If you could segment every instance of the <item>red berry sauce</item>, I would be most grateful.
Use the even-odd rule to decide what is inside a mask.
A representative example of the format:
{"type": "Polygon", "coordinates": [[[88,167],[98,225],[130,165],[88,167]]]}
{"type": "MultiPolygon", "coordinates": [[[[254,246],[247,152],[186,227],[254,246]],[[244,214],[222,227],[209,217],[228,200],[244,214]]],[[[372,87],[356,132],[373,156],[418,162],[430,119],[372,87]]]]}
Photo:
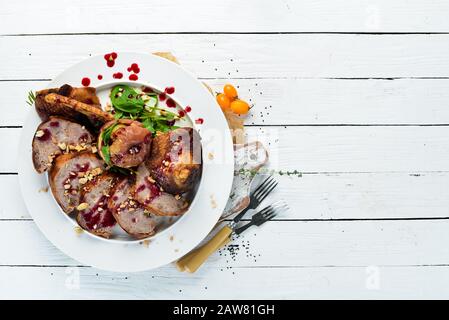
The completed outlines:
{"type": "Polygon", "coordinates": [[[169,94],[173,94],[175,92],[175,88],[173,87],[166,87],[165,89],[165,93],[169,94]]]}
{"type": "Polygon", "coordinates": [[[191,112],[192,108],[190,106],[186,106],[185,109],[185,110],[187,113],[191,112]]]}
{"type": "Polygon", "coordinates": [[[129,75],[129,80],[133,81],[137,81],[138,80],[138,76],[136,74],[133,74],[129,75]]]}
{"type": "Polygon", "coordinates": [[[106,60],[108,68],[109,67],[113,67],[115,64],[115,59],[117,59],[118,54],[114,52],[103,55],[105,60],[106,60]]]}
{"type": "Polygon", "coordinates": [[[123,74],[120,72],[116,72],[118,73],[114,73],[113,76],[114,79],[121,79],[123,78],[123,74]]]}
{"type": "Polygon", "coordinates": [[[88,77],[84,77],[81,82],[83,86],[87,87],[88,86],[89,86],[91,81],[88,77]]]}
{"type": "Polygon", "coordinates": [[[166,94],[164,93],[160,93],[159,96],[159,100],[162,101],[166,100],[166,94]]]}
{"type": "Polygon", "coordinates": [[[175,108],[176,106],[176,104],[174,100],[170,98],[166,101],[167,106],[170,108],[175,108]]]}
{"type": "Polygon", "coordinates": [[[98,80],[102,80],[103,78],[104,77],[100,74],[97,76],[98,80]]]}
{"type": "Polygon", "coordinates": [[[199,118],[195,120],[195,123],[198,124],[203,124],[204,123],[204,119],[203,118],[199,118]]]}

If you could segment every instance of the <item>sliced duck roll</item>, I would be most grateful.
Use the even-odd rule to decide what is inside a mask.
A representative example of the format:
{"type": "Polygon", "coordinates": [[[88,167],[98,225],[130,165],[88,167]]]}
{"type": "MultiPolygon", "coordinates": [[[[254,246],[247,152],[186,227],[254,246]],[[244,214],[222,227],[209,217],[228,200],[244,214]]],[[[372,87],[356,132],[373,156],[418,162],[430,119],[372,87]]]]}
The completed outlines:
{"type": "Polygon", "coordinates": [[[79,124],[57,117],[50,117],[49,120],[40,124],[37,129],[32,144],[32,154],[34,166],[37,172],[41,173],[49,169],[52,165],[55,157],[63,153],[68,153],[74,151],[92,150],[92,142],[94,141],[94,137],[86,128],[79,124]]]}
{"type": "Polygon", "coordinates": [[[152,214],[164,216],[176,216],[181,215],[188,209],[188,201],[181,195],[175,195],[165,192],[156,182],[151,176],[149,170],[143,162],[138,168],[136,174],[136,181],[134,187],[134,198],[144,206],[152,214]]]}
{"type": "Polygon", "coordinates": [[[82,121],[87,118],[91,124],[95,127],[99,127],[105,123],[114,119],[113,115],[105,111],[101,110],[97,105],[93,105],[89,104],[70,98],[54,93],[48,93],[44,98],[44,102],[47,107],[47,113],[51,115],[60,115],[67,117],[76,121],[82,121]]]}
{"type": "Polygon", "coordinates": [[[146,160],[150,153],[152,138],[151,132],[143,126],[140,122],[127,119],[119,119],[121,120],[112,121],[107,123],[101,128],[98,140],[98,146],[100,154],[107,164],[123,168],[127,168],[136,167],[146,160]]]}
{"type": "Polygon", "coordinates": [[[69,98],[74,99],[83,103],[95,106],[101,108],[100,100],[96,94],[96,89],[93,87],[84,87],[76,88],[78,87],[73,87],[67,84],[65,84],[58,89],[57,93],[61,95],[69,98]]]}
{"type": "Polygon", "coordinates": [[[52,168],[49,170],[49,183],[54,197],[64,212],[69,213],[73,212],[80,203],[80,199],[82,187],[96,176],[102,173],[105,167],[104,162],[92,153],[83,152],[83,153],[64,154],[57,157],[52,168]]]}
{"type": "Polygon", "coordinates": [[[202,151],[200,137],[197,131],[192,128],[185,127],[176,129],[167,133],[162,133],[157,135],[153,139],[151,155],[147,161],[147,166],[151,171],[151,175],[164,190],[173,194],[179,194],[193,190],[197,184],[200,178],[202,169],[202,151]]]}
{"type": "Polygon", "coordinates": [[[109,238],[112,234],[112,230],[116,223],[116,222],[112,213],[108,206],[109,198],[117,178],[114,174],[108,173],[103,173],[85,184],[81,192],[80,203],[77,207],[78,214],[76,218],[79,225],[84,229],[94,234],[102,237],[109,238]]]}
{"type": "Polygon", "coordinates": [[[36,110],[41,119],[45,121],[51,116],[60,116],[88,125],[93,125],[98,126],[108,121],[114,119],[112,115],[106,112],[102,111],[99,98],[97,97],[95,88],[90,87],[80,88],[75,88],[68,85],[64,85],[61,87],[42,90],[36,92],[35,107],[36,110]]]}
{"type": "Polygon", "coordinates": [[[122,228],[126,232],[137,239],[142,239],[155,234],[157,225],[157,219],[137,201],[132,198],[132,187],[133,185],[129,178],[122,178],[115,186],[108,203],[109,209],[112,213],[115,219],[122,228]]]}

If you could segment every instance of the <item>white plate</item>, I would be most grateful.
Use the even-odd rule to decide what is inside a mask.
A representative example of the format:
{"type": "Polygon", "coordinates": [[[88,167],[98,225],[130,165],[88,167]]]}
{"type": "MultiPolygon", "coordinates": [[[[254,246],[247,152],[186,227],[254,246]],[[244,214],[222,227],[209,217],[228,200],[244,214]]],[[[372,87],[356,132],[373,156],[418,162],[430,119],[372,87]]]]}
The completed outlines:
{"type": "Polygon", "coordinates": [[[119,53],[114,68],[107,67],[103,56],[92,57],[68,69],[53,80],[48,87],[58,87],[66,83],[75,86],[81,86],[81,78],[90,77],[92,86],[101,88],[112,83],[129,83],[127,68],[133,63],[138,63],[140,68],[139,80],[133,83],[162,90],[166,87],[175,87],[174,99],[183,106],[191,105],[192,111],[188,114],[192,120],[200,118],[204,119],[203,125],[193,124],[202,136],[203,158],[203,169],[202,178],[195,198],[188,211],[173,225],[151,238],[149,244],[135,241],[108,240],[93,236],[85,232],[78,234],[75,230],[75,226],[60,209],[50,192],[39,192],[43,188],[48,186],[46,174],[35,173],[31,158],[31,142],[37,126],[41,121],[34,110],[30,111],[22,132],[19,151],[19,178],[22,195],[29,212],[40,229],[53,244],[66,254],[84,264],[111,271],[133,272],[151,269],[173,262],[194,248],[211,230],[218,220],[223,211],[229,196],[232,184],[234,167],[232,138],[225,119],[208,90],[194,77],[178,65],[155,55],[132,53],[119,53]],[[114,80],[111,75],[116,72],[123,72],[124,78],[119,80],[114,80]],[[103,76],[102,80],[97,79],[98,74],[103,76]]]}

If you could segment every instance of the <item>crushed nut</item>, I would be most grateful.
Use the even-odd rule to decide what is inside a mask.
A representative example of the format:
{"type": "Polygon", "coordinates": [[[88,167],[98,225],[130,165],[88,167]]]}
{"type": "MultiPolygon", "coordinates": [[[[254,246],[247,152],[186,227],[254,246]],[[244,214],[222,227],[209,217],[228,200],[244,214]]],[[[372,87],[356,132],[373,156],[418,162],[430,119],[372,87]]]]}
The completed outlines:
{"type": "Polygon", "coordinates": [[[37,137],[38,138],[43,136],[44,135],[44,131],[43,130],[39,130],[35,133],[35,137],[37,137]]]}
{"type": "Polygon", "coordinates": [[[49,188],[48,186],[46,187],[44,187],[38,190],[40,191],[37,192],[41,193],[39,192],[48,192],[49,188]]]}
{"type": "Polygon", "coordinates": [[[88,208],[88,204],[84,202],[84,203],[79,204],[76,209],[80,211],[83,210],[84,210],[88,208]]]}

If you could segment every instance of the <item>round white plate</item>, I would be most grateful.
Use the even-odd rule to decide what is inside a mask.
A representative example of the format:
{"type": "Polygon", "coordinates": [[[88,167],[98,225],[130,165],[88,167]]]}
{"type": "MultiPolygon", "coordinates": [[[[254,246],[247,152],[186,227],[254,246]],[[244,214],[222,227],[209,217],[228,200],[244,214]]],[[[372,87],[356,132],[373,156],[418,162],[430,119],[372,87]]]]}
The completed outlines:
{"type": "Polygon", "coordinates": [[[42,193],[42,189],[48,186],[46,174],[38,174],[33,168],[31,144],[36,129],[41,121],[34,109],[30,111],[22,132],[19,151],[19,178],[22,195],[29,212],[40,229],[53,244],[66,254],[84,264],[111,271],[131,272],[151,269],[173,262],[191,250],[204,239],[216,223],[224,209],[230,193],[233,179],[233,147],[231,135],[224,117],[210,93],[198,80],[177,64],[154,55],[134,53],[119,53],[113,68],[108,68],[103,56],[92,57],[66,70],[52,81],[48,87],[58,87],[66,83],[77,87],[81,86],[81,79],[88,76],[91,80],[91,86],[101,88],[120,83],[134,83],[138,85],[144,85],[161,90],[167,87],[175,87],[175,93],[171,96],[182,106],[191,106],[192,110],[189,115],[202,138],[203,156],[203,169],[201,181],[195,198],[188,211],[174,224],[146,241],[125,241],[101,239],[84,232],[80,234],[76,232],[75,226],[59,208],[50,191],[42,193]],[[139,80],[132,82],[128,80],[129,73],[126,69],[133,63],[138,63],[140,69],[139,80]],[[111,75],[117,72],[123,72],[124,78],[115,80],[111,75]],[[205,120],[202,124],[195,124],[195,120],[201,118],[205,120]],[[99,74],[103,76],[102,80],[96,79],[99,74]]]}

